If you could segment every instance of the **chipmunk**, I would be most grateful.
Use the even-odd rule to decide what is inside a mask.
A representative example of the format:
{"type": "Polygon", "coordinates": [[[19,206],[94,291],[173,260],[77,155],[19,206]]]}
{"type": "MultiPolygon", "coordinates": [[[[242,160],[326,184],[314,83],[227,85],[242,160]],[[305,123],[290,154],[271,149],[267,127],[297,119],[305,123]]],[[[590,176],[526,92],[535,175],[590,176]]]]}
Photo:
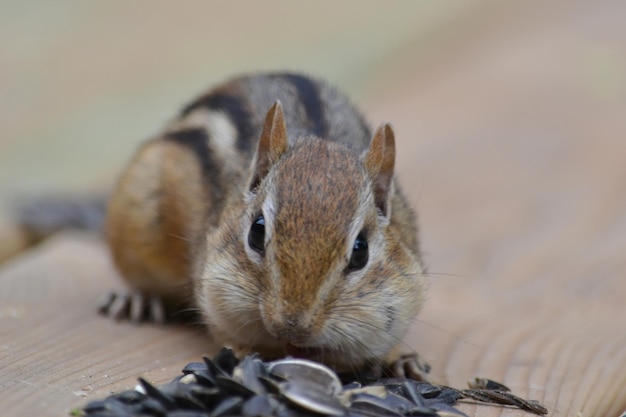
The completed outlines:
{"type": "Polygon", "coordinates": [[[193,101],[156,137],[143,144],[121,176],[108,204],[105,233],[116,266],[131,290],[132,296],[114,296],[103,307],[112,316],[141,320],[147,310],[154,320],[163,320],[164,311],[191,304],[197,308],[216,342],[233,347],[240,354],[258,352],[264,359],[286,355],[314,358],[337,369],[353,369],[366,363],[376,362],[391,366],[396,375],[423,375],[424,367],[415,354],[407,355],[401,341],[410,323],[422,307],[427,286],[418,240],[415,216],[394,178],[395,142],[392,126],[383,123],[373,135],[360,114],[344,95],[322,81],[291,73],[276,73],[240,77],[215,88],[193,101]]]}

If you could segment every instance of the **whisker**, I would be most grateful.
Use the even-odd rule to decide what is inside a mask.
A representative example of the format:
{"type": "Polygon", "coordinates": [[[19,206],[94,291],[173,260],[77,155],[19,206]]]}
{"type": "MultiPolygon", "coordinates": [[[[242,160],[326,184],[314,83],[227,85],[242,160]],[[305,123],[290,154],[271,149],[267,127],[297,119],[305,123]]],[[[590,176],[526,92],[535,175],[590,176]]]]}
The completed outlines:
{"type": "Polygon", "coordinates": [[[427,272],[419,275],[422,276],[441,276],[445,277],[462,278],[466,278],[470,277],[468,275],[451,273],[439,272],[433,272],[429,271],[427,272]]]}
{"type": "Polygon", "coordinates": [[[193,240],[188,238],[188,237],[174,233],[169,233],[168,236],[171,237],[182,240],[188,243],[192,243],[193,241],[193,240]]]}
{"type": "Polygon", "coordinates": [[[410,323],[417,323],[425,325],[440,332],[449,336],[455,339],[455,340],[470,344],[475,346],[479,346],[474,343],[445,329],[441,327],[425,321],[420,319],[419,316],[417,316],[410,320],[410,323]]]}

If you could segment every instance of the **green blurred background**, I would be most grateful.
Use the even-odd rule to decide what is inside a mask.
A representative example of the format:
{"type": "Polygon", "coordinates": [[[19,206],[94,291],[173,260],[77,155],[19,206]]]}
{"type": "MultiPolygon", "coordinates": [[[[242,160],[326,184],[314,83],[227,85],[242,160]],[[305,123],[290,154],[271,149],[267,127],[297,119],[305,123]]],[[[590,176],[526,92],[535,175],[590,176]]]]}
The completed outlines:
{"type": "Polygon", "coordinates": [[[454,33],[459,19],[477,7],[475,2],[409,2],[385,3],[373,1],[319,2],[141,1],[84,2],[71,0],[48,2],[2,2],[0,17],[0,128],[0,195],[61,189],[88,188],[98,184],[108,184],[139,142],[155,132],[185,103],[210,85],[240,73],[273,69],[292,69],[327,78],[351,94],[357,102],[364,102],[406,73],[406,68],[434,53],[433,44],[454,33]]]}

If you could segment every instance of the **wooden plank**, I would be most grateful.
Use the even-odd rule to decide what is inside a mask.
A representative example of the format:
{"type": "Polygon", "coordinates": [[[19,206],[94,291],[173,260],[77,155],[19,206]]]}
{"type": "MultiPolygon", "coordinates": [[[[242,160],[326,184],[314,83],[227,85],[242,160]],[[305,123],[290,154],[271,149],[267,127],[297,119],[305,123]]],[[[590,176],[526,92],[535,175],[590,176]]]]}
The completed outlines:
{"type": "MultiPolygon", "coordinates": [[[[133,386],[137,376],[142,375],[157,383],[164,383],[176,375],[184,364],[215,351],[201,328],[137,326],[110,321],[95,314],[93,305],[102,292],[118,284],[101,243],[88,237],[67,235],[57,238],[5,267],[0,274],[2,325],[0,344],[3,348],[0,383],[6,415],[62,415],[71,407],[133,386]]],[[[626,367],[625,334],[614,330],[622,328],[626,318],[621,308],[583,304],[584,311],[572,310],[559,312],[554,304],[567,304],[572,300],[553,298],[548,311],[519,303],[518,307],[505,309],[467,282],[453,291],[434,288],[428,306],[408,336],[407,343],[432,361],[434,379],[459,387],[474,376],[485,376],[504,382],[520,395],[545,402],[554,416],[580,415],[615,415],[624,408],[626,395],[623,371],[626,367]]],[[[516,411],[502,411],[499,407],[464,405],[463,409],[471,415],[521,415],[516,411]]]]}
{"type": "Polygon", "coordinates": [[[4,266],[0,274],[0,385],[4,416],[39,415],[43,416],[66,415],[70,409],[87,401],[107,396],[113,392],[131,388],[136,384],[136,378],[141,375],[157,383],[164,383],[178,375],[182,366],[212,352],[210,341],[203,330],[195,327],[134,325],[114,322],[97,314],[94,307],[99,297],[112,288],[121,286],[108,261],[107,252],[100,241],[89,236],[65,235],[55,239],[4,266]]]}

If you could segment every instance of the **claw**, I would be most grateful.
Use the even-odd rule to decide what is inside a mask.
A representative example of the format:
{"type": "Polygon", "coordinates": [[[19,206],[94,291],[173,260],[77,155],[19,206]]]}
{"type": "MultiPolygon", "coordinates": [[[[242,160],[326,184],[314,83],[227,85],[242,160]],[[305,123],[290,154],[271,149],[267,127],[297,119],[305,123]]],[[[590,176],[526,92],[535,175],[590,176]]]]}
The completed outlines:
{"type": "Polygon", "coordinates": [[[116,293],[112,291],[109,291],[101,297],[97,303],[97,311],[101,314],[107,314],[107,310],[108,311],[110,306],[114,300],[116,296],[116,293]]]}
{"type": "Polygon", "coordinates": [[[126,317],[127,317],[128,313],[129,301],[130,297],[125,293],[121,294],[116,294],[116,295],[108,310],[108,315],[117,321],[121,320],[126,317]]]}
{"type": "Polygon", "coordinates": [[[154,323],[161,324],[165,322],[166,318],[166,314],[164,306],[161,299],[158,297],[151,297],[149,307],[149,312],[150,318],[154,323]]]}
{"type": "Polygon", "coordinates": [[[142,321],[144,315],[145,303],[145,296],[141,293],[133,293],[130,298],[129,303],[130,301],[130,313],[129,315],[130,321],[136,324],[142,321]]]}
{"type": "Polygon", "coordinates": [[[158,324],[163,324],[166,320],[167,314],[162,301],[159,297],[153,296],[149,296],[140,292],[134,292],[130,293],[122,292],[109,292],[100,300],[97,306],[99,313],[110,317],[117,321],[128,319],[133,323],[138,324],[142,322],[152,322],[158,324]]]}
{"type": "Polygon", "coordinates": [[[413,353],[409,354],[403,355],[389,364],[388,367],[394,377],[399,378],[407,378],[419,381],[427,381],[427,376],[430,371],[430,365],[425,362],[417,353],[413,353]]]}

